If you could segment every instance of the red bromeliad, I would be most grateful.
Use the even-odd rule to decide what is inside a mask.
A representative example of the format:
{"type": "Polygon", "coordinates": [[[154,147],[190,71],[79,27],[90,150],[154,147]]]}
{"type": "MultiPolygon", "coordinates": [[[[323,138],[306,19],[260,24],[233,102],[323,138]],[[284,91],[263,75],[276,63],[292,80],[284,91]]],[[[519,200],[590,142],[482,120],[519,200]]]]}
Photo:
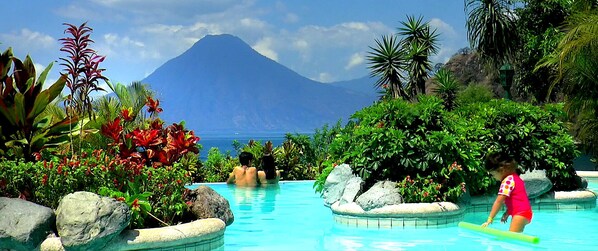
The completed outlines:
{"type": "Polygon", "coordinates": [[[121,116],[124,120],[125,122],[129,122],[134,120],[135,118],[135,114],[134,116],[132,108],[129,107],[129,108],[121,110],[121,116]]]}
{"type": "Polygon", "coordinates": [[[120,118],[116,118],[115,120],[104,125],[102,125],[101,129],[101,133],[114,141],[114,144],[118,144],[120,141],[120,136],[123,129],[123,128],[120,124],[120,118]]]}
{"type": "Polygon", "coordinates": [[[148,148],[160,145],[163,141],[160,134],[160,131],[155,129],[145,130],[135,129],[135,130],[131,132],[133,143],[138,147],[143,147],[147,149],[148,148]]]}
{"type": "Polygon", "coordinates": [[[155,100],[150,97],[147,98],[146,106],[148,107],[147,111],[153,115],[159,113],[163,111],[163,109],[159,107],[159,100],[155,100]]]}

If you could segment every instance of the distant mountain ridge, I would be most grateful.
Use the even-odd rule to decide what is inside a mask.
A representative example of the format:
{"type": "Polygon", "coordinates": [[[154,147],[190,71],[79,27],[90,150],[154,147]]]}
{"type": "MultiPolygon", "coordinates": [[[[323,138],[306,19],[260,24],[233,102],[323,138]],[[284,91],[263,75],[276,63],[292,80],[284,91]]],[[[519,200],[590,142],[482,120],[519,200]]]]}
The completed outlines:
{"type": "Polygon", "coordinates": [[[187,128],[195,130],[198,135],[217,133],[311,132],[327,123],[333,124],[340,119],[346,120],[354,112],[372,104],[376,96],[347,88],[343,88],[310,80],[258,53],[240,39],[231,35],[208,35],[199,41],[181,55],[168,61],[141,82],[149,84],[151,89],[155,90],[164,110],[160,117],[169,123],[185,120],[187,128]]]}

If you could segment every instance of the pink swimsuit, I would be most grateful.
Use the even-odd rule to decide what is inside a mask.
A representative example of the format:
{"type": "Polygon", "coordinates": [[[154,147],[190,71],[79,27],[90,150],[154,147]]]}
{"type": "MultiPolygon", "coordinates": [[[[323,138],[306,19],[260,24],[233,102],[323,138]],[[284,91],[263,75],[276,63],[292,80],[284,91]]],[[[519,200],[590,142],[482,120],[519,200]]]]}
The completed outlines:
{"type": "Polygon", "coordinates": [[[532,212],[531,208],[525,187],[524,181],[517,174],[513,174],[508,176],[502,181],[498,194],[507,196],[505,202],[507,209],[507,213],[512,216],[517,215],[524,216],[530,223],[532,218],[532,212]]]}

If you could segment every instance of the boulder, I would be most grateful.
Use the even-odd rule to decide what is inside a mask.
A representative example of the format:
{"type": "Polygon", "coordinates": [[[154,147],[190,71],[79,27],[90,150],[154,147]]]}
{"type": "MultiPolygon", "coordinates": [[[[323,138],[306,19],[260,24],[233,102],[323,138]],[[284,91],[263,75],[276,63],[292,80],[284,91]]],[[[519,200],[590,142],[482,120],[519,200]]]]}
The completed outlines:
{"type": "Polygon", "coordinates": [[[588,185],[588,182],[586,178],[578,176],[575,177],[578,187],[578,189],[587,189],[588,185]]]}
{"type": "Polygon", "coordinates": [[[199,186],[188,194],[187,200],[191,202],[190,210],[198,219],[217,218],[221,219],[228,226],[234,222],[234,216],[230,208],[228,200],[219,194],[211,188],[207,186],[199,186]]]}
{"type": "Polygon", "coordinates": [[[110,241],[120,233],[128,226],[130,219],[130,208],[124,203],[108,197],[102,197],[93,193],[87,192],[76,192],[64,196],[60,202],[56,212],[56,225],[62,244],[66,250],[100,250],[110,241]]]}
{"type": "Polygon", "coordinates": [[[520,176],[524,182],[527,193],[529,199],[533,199],[538,197],[546,193],[552,189],[552,183],[546,176],[545,170],[535,170],[531,171],[528,171],[521,175],[520,176]]]}
{"type": "Polygon", "coordinates": [[[0,250],[8,249],[13,250],[33,250],[41,244],[49,234],[53,233],[56,217],[52,209],[22,199],[12,198],[0,197],[0,250]]]}
{"type": "Polygon", "coordinates": [[[355,176],[352,172],[352,170],[349,165],[343,164],[335,167],[332,171],[328,176],[324,184],[322,196],[324,200],[325,205],[329,206],[336,202],[340,200],[341,196],[342,196],[348,180],[355,176]]]}
{"type": "Polygon", "coordinates": [[[389,205],[397,205],[403,203],[403,199],[396,188],[397,184],[396,182],[386,181],[378,181],[368,190],[362,194],[356,199],[356,203],[362,208],[366,211],[368,211],[376,208],[380,208],[389,205]]]}
{"type": "Polygon", "coordinates": [[[362,190],[364,182],[360,177],[351,177],[347,182],[344,190],[342,195],[340,199],[340,205],[342,205],[348,203],[354,202],[356,196],[362,192],[362,190]]]}

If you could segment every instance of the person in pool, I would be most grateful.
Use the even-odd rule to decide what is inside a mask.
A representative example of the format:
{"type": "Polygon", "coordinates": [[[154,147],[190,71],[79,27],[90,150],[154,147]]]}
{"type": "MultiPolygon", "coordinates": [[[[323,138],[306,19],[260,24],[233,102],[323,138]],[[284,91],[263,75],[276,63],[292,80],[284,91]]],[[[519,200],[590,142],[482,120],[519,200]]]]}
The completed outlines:
{"type": "Polygon", "coordinates": [[[272,155],[268,154],[262,157],[262,165],[263,171],[258,171],[258,175],[259,181],[262,185],[271,184],[277,184],[280,178],[280,171],[276,170],[274,157],[272,155]]]}
{"type": "Polygon", "coordinates": [[[485,166],[488,172],[497,180],[501,182],[497,197],[493,205],[489,216],[486,222],[482,224],[482,227],[486,227],[492,223],[494,218],[505,203],[507,209],[501,217],[501,222],[505,223],[510,215],[512,217],[509,231],[516,232],[523,232],[525,226],[531,222],[533,214],[525,187],[524,181],[519,177],[517,164],[515,160],[509,156],[503,153],[493,153],[488,155],[485,162],[485,166]]]}
{"type": "Polygon", "coordinates": [[[227,184],[234,184],[238,186],[243,186],[254,187],[258,185],[258,178],[257,169],[251,166],[252,162],[254,158],[253,154],[246,152],[242,152],[239,156],[239,160],[241,165],[234,168],[232,172],[231,172],[227,181],[227,184]]]}

